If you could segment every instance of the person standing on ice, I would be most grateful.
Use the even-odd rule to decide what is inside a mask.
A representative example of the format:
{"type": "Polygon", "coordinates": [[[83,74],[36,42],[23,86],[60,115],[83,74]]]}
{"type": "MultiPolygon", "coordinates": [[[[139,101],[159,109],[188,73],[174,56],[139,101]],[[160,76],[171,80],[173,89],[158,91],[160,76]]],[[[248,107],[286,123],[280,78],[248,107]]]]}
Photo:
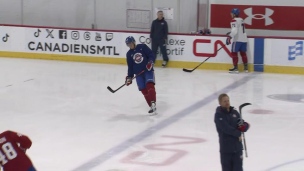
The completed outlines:
{"type": "Polygon", "coordinates": [[[218,99],[220,106],[217,107],[215,115],[214,120],[219,137],[220,149],[220,157],[221,161],[222,171],[243,171],[243,154],[242,152],[243,148],[241,134],[242,132],[246,132],[249,128],[249,124],[239,117],[240,115],[230,104],[229,96],[226,94],[220,94],[218,99]]]}
{"type": "Polygon", "coordinates": [[[228,36],[226,40],[226,45],[230,45],[231,43],[231,39],[233,39],[232,48],[231,47],[231,52],[233,63],[233,68],[231,69],[229,69],[229,73],[238,73],[238,52],[240,52],[244,66],[244,71],[247,72],[248,72],[248,59],[246,54],[247,50],[247,35],[245,31],[245,26],[242,18],[239,17],[240,11],[238,8],[234,8],[233,10],[232,8],[231,14],[232,20],[230,26],[231,24],[231,32],[227,33],[228,36]]]}
{"type": "Polygon", "coordinates": [[[144,71],[141,75],[137,75],[136,80],[138,87],[139,91],[141,91],[145,98],[147,103],[150,107],[150,110],[147,112],[151,115],[155,115],[156,113],[156,100],[155,81],[155,77],[154,72],[153,65],[155,61],[155,56],[151,49],[145,44],[138,44],[137,46],[134,37],[130,36],[128,37],[127,37],[125,41],[126,45],[130,48],[126,55],[128,67],[128,74],[126,78],[125,84],[128,86],[128,85],[132,84],[132,79],[134,75],[134,74],[138,74],[144,71]]]}

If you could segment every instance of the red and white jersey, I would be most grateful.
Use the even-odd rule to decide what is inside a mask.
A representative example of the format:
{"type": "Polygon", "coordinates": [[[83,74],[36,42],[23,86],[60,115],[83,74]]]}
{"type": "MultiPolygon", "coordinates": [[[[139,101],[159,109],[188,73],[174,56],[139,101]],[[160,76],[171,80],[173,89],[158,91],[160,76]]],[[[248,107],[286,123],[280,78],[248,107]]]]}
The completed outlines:
{"type": "Polygon", "coordinates": [[[5,171],[28,171],[28,169],[32,166],[32,162],[30,160],[26,155],[24,150],[22,149],[27,149],[31,147],[32,142],[31,141],[28,137],[12,131],[6,131],[0,134],[0,166],[2,166],[4,170],[5,171]]]}
{"type": "Polygon", "coordinates": [[[245,31],[245,26],[242,18],[237,18],[239,17],[232,19],[231,24],[231,30],[230,37],[232,37],[234,43],[235,42],[247,42],[247,35],[245,31]]]}

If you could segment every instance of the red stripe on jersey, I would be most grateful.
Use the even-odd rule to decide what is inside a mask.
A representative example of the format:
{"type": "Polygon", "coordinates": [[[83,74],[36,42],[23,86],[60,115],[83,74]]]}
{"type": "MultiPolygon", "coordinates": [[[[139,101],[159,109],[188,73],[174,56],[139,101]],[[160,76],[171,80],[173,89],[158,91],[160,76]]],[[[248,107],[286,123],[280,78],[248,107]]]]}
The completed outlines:
{"type": "Polygon", "coordinates": [[[234,20],[233,18],[231,22],[236,22],[235,18],[234,20]]]}

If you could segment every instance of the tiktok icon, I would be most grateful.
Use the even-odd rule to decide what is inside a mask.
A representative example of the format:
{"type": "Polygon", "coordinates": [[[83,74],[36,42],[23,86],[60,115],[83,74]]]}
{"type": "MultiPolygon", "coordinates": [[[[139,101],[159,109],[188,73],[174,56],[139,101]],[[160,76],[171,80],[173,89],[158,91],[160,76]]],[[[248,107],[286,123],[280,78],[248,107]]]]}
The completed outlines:
{"type": "Polygon", "coordinates": [[[39,37],[41,30],[39,29],[38,28],[37,32],[34,33],[35,38],[36,37],[39,37]]]}
{"type": "Polygon", "coordinates": [[[7,33],[2,39],[3,42],[7,42],[9,37],[9,35],[7,33]]]}

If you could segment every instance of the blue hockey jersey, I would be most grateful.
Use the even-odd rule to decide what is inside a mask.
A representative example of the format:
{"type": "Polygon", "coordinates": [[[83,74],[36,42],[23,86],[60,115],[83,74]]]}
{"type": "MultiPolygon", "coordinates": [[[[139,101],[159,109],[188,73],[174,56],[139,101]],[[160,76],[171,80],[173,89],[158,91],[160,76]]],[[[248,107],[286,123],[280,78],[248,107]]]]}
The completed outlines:
{"type": "MultiPolygon", "coordinates": [[[[136,45],[135,49],[131,49],[127,52],[126,57],[127,55],[128,73],[128,77],[133,77],[135,73],[136,74],[140,73],[143,70],[147,70],[146,67],[146,66],[149,61],[153,61],[154,64],[155,60],[155,56],[151,49],[145,44],[139,44],[137,45],[136,45]]],[[[153,72],[153,69],[152,70],[153,72]]]]}

